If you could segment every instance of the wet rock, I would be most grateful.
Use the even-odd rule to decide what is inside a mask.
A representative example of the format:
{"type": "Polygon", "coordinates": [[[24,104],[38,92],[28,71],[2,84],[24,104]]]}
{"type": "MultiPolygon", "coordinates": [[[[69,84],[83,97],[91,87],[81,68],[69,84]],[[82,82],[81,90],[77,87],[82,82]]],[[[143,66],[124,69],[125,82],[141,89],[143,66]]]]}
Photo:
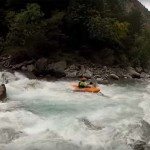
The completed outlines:
{"type": "Polygon", "coordinates": [[[37,79],[37,78],[32,72],[26,71],[22,71],[24,72],[20,72],[23,73],[27,78],[32,79],[37,79]]]}
{"type": "Polygon", "coordinates": [[[34,72],[36,69],[34,65],[32,64],[27,66],[27,71],[32,72],[34,72]]]}
{"type": "Polygon", "coordinates": [[[23,66],[21,68],[22,71],[27,71],[27,67],[23,66]]]}
{"type": "Polygon", "coordinates": [[[109,84],[109,81],[107,79],[97,78],[97,83],[100,84],[105,84],[105,85],[109,84]]]}
{"type": "Polygon", "coordinates": [[[98,126],[97,126],[93,124],[86,118],[82,118],[81,120],[86,126],[87,127],[91,130],[102,130],[102,127],[98,126]]]}
{"type": "Polygon", "coordinates": [[[119,80],[119,77],[118,76],[114,74],[110,74],[109,78],[110,76],[110,78],[115,80],[119,80]]]}
{"type": "Polygon", "coordinates": [[[6,98],[6,88],[4,84],[3,83],[0,87],[0,101],[4,102],[6,98]]]}
{"type": "Polygon", "coordinates": [[[140,76],[141,78],[140,73],[136,72],[134,68],[130,67],[128,69],[129,73],[132,77],[133,78],[140,78],[140,76]]]}

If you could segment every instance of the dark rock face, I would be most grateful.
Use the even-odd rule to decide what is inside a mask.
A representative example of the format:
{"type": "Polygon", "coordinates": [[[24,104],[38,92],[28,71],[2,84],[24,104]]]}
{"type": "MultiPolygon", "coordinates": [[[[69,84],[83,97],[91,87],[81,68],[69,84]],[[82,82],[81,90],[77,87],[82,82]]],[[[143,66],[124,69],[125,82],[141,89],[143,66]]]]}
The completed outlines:
{"type": "Polygon", "coordinates": [[[6,88],[4,84],[3,83],[0,87],[0,101],[2,101],[3,103],[4,99],[6,99],[6,88]]]}

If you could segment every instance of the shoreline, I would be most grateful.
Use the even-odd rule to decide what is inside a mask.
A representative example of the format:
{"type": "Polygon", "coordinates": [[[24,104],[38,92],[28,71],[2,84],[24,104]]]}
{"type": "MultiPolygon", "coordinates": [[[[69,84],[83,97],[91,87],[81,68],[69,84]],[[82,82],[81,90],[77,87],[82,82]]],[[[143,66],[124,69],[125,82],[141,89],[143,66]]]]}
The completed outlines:
{"type": "Polygon", "coordinates": [[[150,71],[139,67],[134,68],[129,66],[128,67],[110,66],[106,66],[98,65],[93,63],[89,63],[88,61],[83,63],[69,64],[64,60],[62,60],[55,62],[43,57],[35,61],[31,60],[22,62],[22,63],[17,64],[13,64],[11,61],[11,56],[3,57],[1,55],[0,60],[0,65],[1,71],[7,71],[13,73],[16,71],[21,73],[28,77],[30,79],[35,79],[51,81],[62,80],[68,80],[72,81],[73,80],[77,80],[82,76],[86,77],[86,78],[90,79],[94,77],[98,84],[106,84],[104,85],[115,83],[122,81],[143,81],[150,78],[150,71]]]}

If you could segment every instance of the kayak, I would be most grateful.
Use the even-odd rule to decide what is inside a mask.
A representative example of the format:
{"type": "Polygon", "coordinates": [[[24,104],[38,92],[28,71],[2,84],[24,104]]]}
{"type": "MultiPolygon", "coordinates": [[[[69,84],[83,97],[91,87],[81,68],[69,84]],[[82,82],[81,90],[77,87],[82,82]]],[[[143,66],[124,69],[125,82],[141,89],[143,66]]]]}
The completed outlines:
{"type": "Polygon", "coordinates": [[[87,92],[96,93],[100,92],[100,88],[98,87],[91,87],[83,88],[79,88],[77,84],[74,84],[72,85],[74,89],[73,90],[73,91],[78,92],[87,92]]]}

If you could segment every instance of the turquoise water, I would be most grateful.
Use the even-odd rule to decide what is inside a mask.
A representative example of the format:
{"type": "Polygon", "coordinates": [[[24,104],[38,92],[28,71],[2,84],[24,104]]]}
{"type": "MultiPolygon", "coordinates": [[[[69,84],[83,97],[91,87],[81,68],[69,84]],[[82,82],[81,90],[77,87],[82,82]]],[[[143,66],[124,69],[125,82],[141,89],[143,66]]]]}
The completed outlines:
{"type": "Polygon", "coordinates": [[[72,91],[71,82],[64,81],[50,82],[34,80],[30,80],[19,73],[12,74],[5,72],[6,79],[10,82],[6,83],[7,93],[9,99],[7,103],[0,103],[0,150],[68,150],[132,150],[131,144],[137,140],[144,140],[149,141],[149,134],[144,135],[143,120],[148,123],[150,122],[150,104],[149,81],[130,84],[129,83],[108,85],[99,85],[105,95],[88,93],[76,93],[72,91]]]}

